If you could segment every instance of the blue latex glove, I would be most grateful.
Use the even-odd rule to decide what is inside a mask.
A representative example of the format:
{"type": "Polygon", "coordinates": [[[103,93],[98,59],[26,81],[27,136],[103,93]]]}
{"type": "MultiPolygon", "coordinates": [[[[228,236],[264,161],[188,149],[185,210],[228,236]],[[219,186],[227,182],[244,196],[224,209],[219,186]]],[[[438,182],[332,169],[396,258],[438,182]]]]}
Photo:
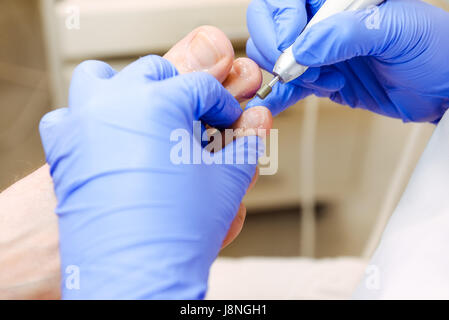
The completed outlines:
{"type": "MultiPolygon", "coordinates": [[[[97,61],[85,61],[75,70],[70,89],[69,108],[59,109],[48,114],[41,120],[40,129],[47,160],[50,166],[58,202],[57,211],[59,222],[63,298],[100,298],[123,299],[163,298],[192,299],[203,298],[206,291],[209,268],[218,252],[255,172],[256,165],[252,164],[262,150],[258,137],[239,138],[216,155],[217,159],[226,154],[240,157],[245,160],[243,164],[174,164],[171,154],[179,144],[178,138],[170,140],[174,130],[184,129],[191,133],[196,119],[217,127],[229,127],[242,113],[238,102],[210,75],[199,72],[180,76],[170,62],[157,56],[148,56],[137,61],[117,74],[108,64],[97,61]],[[80,290],[71,290],[64,285],[73,274],[65,272],[73,265],[80,270],[80,290]]],[[[192,151],[200,150],[209,155],[198,140],[193,139],[192,151]]]]}
{"type": "Polygon", "coordinates": [[[250,102],[248,106],[263,105],[269,107],[275,115],[309,94],[329,98],[338,103],[368,110],[405,121],[421,121],[438,122],[448,107],[449,87],[449,13],[438,8],[417,0],[387,0],[376,9],[351,12],[344,12],[328,18],[312,27],[300,35],[303,28],[324,2],[324,0],[253,0],[248,10],[248,25],[251,37],[247,44],[247,54],[265,69],[271,71],[275,62],[283,50],[294,43],[293,51],[297,62],[314,68],[293,82],[286,85],[277,84],[272,93],[264,102],[257,98],[250,102]]]}

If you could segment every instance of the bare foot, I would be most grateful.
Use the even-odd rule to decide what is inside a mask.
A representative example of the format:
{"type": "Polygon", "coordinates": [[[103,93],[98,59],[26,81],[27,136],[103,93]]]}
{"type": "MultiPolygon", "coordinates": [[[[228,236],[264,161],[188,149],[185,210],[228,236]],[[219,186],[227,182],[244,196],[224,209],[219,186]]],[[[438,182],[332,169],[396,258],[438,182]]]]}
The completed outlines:
{"type": "MultiPolygon", "coordinates": [[[[170,49],[164,57],[175,65],[180,73],[185,73],[199,71],[204,71],[209,73],[222,83],[233,95],[240,103],[252,97],[259,88],[262,82],[262,75],[260,70],[256,63],[247,58],[239,58],[234,61],[234,52],[230,41],[222,31],[212,26],[203,26],[194,30],[170,49]]],[[[239,120],[233,125],[233,129],[241,129],[240,136],[257,134],[257,129],[264,129],[269,130],[272,125],[272,116],[270,111],[264,107],[257,107],[244,111],[239,120]]],[[[223,243],[223,248],[230,243],[237,237],[241,230],[246,216],[246,209],[243,203],[242,203],[234,221],[223,243]]],[[[249,189],[253,187],[256,182],[258,175],[258,170],[254,177],[249,189]]]]}

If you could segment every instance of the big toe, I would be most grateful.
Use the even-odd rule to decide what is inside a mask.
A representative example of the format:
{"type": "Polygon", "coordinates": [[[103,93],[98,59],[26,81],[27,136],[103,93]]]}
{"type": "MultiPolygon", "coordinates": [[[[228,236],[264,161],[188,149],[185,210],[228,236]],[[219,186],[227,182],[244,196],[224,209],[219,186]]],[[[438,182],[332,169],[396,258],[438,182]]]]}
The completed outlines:
{"type": "Polygon", "coordinates": [[[234,57],[234,51],[231,42],[221,30],[212,26],[202,26],[194,30],[172,47],[163,57],[173,63],[181,74],[199,71],[208,72],[221,82],[226,79],[233,65],[234,57]]]}

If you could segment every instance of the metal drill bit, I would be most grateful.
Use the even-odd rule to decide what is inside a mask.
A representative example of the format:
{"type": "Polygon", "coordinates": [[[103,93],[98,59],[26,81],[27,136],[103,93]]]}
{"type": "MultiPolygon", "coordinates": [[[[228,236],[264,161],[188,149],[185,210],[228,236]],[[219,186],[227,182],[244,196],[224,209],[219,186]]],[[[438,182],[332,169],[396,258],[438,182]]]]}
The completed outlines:
{"type": "Polygon", "coordinates": [[[262,87],[256,94],[260,99],[264,100],[271,92],[273,87],[280,79],[280,77],[279,76],[275,76],[270,82],[262,87]]]}

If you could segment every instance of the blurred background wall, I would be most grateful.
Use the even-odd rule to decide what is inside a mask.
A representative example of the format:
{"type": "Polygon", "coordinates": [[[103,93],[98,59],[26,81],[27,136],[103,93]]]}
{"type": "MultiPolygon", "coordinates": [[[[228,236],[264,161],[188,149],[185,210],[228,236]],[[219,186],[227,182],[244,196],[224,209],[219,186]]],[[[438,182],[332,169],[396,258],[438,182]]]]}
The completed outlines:
{"type": "Polygon", "coordinates": [[[50,96],[48,92],[44,46],[39,10],[37,1],[17,0],[0,0],[0,190],[4,188],[33,170],[44,161],[38,133],[38,119],[50,109],[50,96]]]}
{"type": "MultiPolygon", "coordinates": [[[[315,101],[311,98],[286,111],[275,120],[275,128],[279,128],[279,172],[275,175],[261,177],[256,187],[246,199],[248,210],[247,223],[240,237],[221,254],[228,256],[306,256],[319,257],[348,255],[355,256],[361,255],[385,201],[402,153],[413,131],[419,135],[405,171],[409,174],[435,127],[427,124],[404,124],[398,120],[386,119],[361,110],[351,110],[324,100],[315,101]],[[304,148],[304,110],[308,103],[317,103],[318,117],[313,152],[304,148]],[[307,220],[307,226],[303,216],[304,196],[313,188],[313,221],[307,220]],[[304,184],[304,170],[301,166],[303,159],[313,159],[313,185],[304,184]]],[[[152,53],[161,54],[196,26],[210,24],[221,28],[232,40],[238,56],[244,55],[244,47],[248,34],[246,29],[245,10],[250,0],[59,0],[0,0],[0,189],[3,189],[44,163],[37,127],[40,117],[50,109],[66,105],[68,85],[73,68],[83,60],[92,58],[105,60],[118,69],[140,56],[152,53]]],[[[403,180],[398,187],[403,190],[405,184],[403,180]]],[[[443,7],[442,1],[432,1],[443,7]]],[[[398,200],[393,196],[393,204],[398,200]]]]}

